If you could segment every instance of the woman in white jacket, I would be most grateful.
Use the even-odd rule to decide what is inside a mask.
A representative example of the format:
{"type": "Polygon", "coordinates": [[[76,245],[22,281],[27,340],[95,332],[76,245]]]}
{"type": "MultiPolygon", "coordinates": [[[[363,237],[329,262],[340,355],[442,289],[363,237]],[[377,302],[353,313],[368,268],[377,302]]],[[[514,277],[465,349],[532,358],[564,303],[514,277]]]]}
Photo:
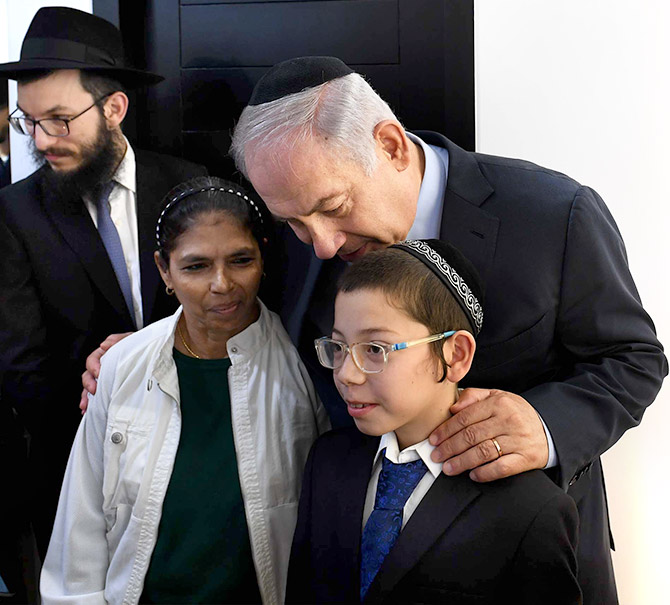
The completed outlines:
{"type": "Polygon", "coordinates": [[[56,521],[41,579],[42,603],[92,603],[282,603],[289,555],[296,518],[302,471],[311,443],[329,427],[327,417],[298,355],[278,319],[256,297],[263,272],[262,252],[267,242],[262,215],[252,200],[236,186],[215,177],[190,180],[170,193],[157,227],[158,250],[154,256],[168,292],[176,295],[182,306],[174,315],[149,326],[118,343],[104,356],[98,385],[75,439],[63,484],[56,521]]]}

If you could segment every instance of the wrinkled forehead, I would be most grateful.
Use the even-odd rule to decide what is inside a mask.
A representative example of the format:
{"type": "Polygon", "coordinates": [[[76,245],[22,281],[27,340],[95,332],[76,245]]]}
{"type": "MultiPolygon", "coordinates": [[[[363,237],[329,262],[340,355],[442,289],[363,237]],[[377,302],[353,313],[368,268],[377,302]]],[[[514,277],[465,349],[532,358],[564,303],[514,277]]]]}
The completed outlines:
{"type": "Polygon", "coordinates": [[[320,166],[325,168],[329,164],[336,164],[339,160],[339,156],[325,137],[318,135],[304,136],[297,132],[283,132],[262,143],[249,143],[245,149],[245,160],[249,173],[253,173],[257,177],[259,172],[278,168],[281,174],[291,176],[298,176],[305,175],[314,163],[318,162],[320,166]]]}
{"type": "Polygon", "coordinates": [[[328,147],[312,139],[297,141],[293,144],[280,144],[273,148],[265,148],[253,151],[247,155],[247,170],[249,178],[254,188],[275,216],[284,219],[305,214],[312,210],[311,205],[343,188],[348,175],[355,167],[346,167],[328,147]]]}

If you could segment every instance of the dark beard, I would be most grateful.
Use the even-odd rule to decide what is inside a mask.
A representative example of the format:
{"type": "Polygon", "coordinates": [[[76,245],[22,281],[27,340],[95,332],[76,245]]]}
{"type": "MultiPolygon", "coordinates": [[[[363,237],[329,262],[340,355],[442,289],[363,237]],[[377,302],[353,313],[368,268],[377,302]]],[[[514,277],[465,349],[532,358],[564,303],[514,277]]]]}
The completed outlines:
{"type": "Polygon", "coordinates": [[[44,165],[45,184],[64,199],[80,198],[86,194],[96,198],[96,193],[103,184],[109,182],[114,174],[123,156],[124,150],[124,141],[119,131],[108,130],[101,120],[95,141],[81,147],[82,162],[80,166],[70,171],[54,171],[44,157],[44,153],[36,149],[33,138],[31,138],[30,152],[35,161],[44,165]]]}

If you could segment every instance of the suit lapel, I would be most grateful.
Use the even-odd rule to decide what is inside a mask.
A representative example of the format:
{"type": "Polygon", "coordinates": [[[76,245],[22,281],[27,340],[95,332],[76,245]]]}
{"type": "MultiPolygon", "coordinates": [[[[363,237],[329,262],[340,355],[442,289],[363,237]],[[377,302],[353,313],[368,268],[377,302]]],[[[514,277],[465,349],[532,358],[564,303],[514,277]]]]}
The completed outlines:
{"type": "Polygon", "coordinates": [[[454,245],[475,265],[485,286],[491,268],[496,247],[499,224],[499,219],[481,208],[482,204],[495,192],[482,173],[476,160],[473,156],[442,136],[432,132],[416,132],[428,144],[444,147],[449,151],[449,165],[447,187],[444,196],[440,238],[454,245]]]}
{"type": "Polygon", "coordinates": [[[91,280],[106,299],[130,326],[134,325],[109,258],[89,213],[81,199],[62,200],[55,193],[42,182],[42,204],[45,212],[51,219],[69,246],[78,258],[91,280]]]}
{"type": "Polygon", "coordinates": [[[342,498],[339,509],[343,512],[338,517],[346,520],[342,533],[337,536],[342,538],[342,544],[349,545],[355,565],[354,567],[356,590],[359,591],[360,585],[360,552],[364,506],[374,458],[379,446],[380,437],[371,437],[361,434],[361,441],[348,450],[346,464],[338,464],[339,468],[346,469],[346,489],[341,490],[342,498]]]}
{"type": "Polygon", "coordinates": [[[160,214],[162,197],[155,192],[164,190],[164,184],[161,188],[160,176],[156,167],[146,162],[141,151],[135,150],[136,164],[136,189],[139,253],[143,314],[145,326],[150,323],[158,289],[161,281],[160,275],[155,265],[154,252],[157,248],[155,237],[157,219],[160,214]]]}
{"type": "Polygon", "coordinates": [[[420,559],[449,528],[458,516],[481,492],[477,485],[469,479],[468,474],[452,477],[441,474],[435,481],[400,534],[396,543],[384,561],[368,592],[365,602],[373,602],[385,599],[408,572],[417,565],[420,559]]]}

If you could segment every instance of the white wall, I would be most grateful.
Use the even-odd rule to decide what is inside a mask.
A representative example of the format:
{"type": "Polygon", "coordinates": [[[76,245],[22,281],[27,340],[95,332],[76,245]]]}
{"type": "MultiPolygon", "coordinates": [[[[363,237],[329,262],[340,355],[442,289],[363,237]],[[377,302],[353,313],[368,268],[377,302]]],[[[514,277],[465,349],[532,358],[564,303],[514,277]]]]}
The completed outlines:
{"type": "MultiPolygon", "coordinates": [[[[61,0],[54,2],[46,2],[42,0],[0,0],[0,62],[15,61],[19,59],[21,46],[24,36],[33,17],[39,8],[47,6],[66,6],[88,12],[92,12],[92,0],[61,0]]],[[[15,182],[32,173],[35,167],[28,151],[28,138],[15,132],[10,128],[11,163],[12,181],[15,182]]],[[[16,106],[16,83],[11,81],[9,85],[9,103],[10,113],[16,106]]]]}
{"type": "MultiPolygon", "coordinates": [[[[599,191],[609,205],[626,242],[630,265],[645,306],[654,319],[661,341],[670,344],[670,178],[670,3],[664,0],[475,0],[476,92],[477,145],[478,151],[526,159],[562,171],[599,191]]],[[[621,605],[666,605],[670,592],[670,573],[667,562],[670,527],[667,498],[670,461],[670,388],[666,385],[638,428],[628,432],[604,458],[613,530],[617,548],[614,558],[621,605]]]]}
{"type": "MultiPolygon", "coordinates": [[[[665,0],[475,0],[476,71],[477,81],[477,146],[480,151],[528,159],[558,169],[597,189],[609,204],[627,243],[630,264],[645,306],[654,318],[662,341],[670,344],[670,273],[668,269],[670,257],[670,124],[670,34],[670,4],[665,0]]],[[[614,534],[617,544],[615,564],[622,605],[665,605],[670,589],[666,552],[670,537],[667,506],[669,464],[670,390],[667,386],[647,413],[641,427],[629,432],[604,458],[614,534]]],[[[34,13],[40,6],[65,5],[91,12],[92,0],[60,0],[56,3],[33,0],[0,0],[0,62],[18,59],[21,42],[34,13]]],[[[25,150],[26,139],[12,133],[12,164],[14,181],[34,170],[25,150]]],[[[10,109],[15,105],[15,87],[10,86],[10,109]]]]}
{"type": "Polygon", "coordinates": [[[8,62],[8,37],[7,32],[8,28],[7,11],[7,0],[0,2],[0,33],[3,33],[0,37],[0,63],[8,62]]]}

